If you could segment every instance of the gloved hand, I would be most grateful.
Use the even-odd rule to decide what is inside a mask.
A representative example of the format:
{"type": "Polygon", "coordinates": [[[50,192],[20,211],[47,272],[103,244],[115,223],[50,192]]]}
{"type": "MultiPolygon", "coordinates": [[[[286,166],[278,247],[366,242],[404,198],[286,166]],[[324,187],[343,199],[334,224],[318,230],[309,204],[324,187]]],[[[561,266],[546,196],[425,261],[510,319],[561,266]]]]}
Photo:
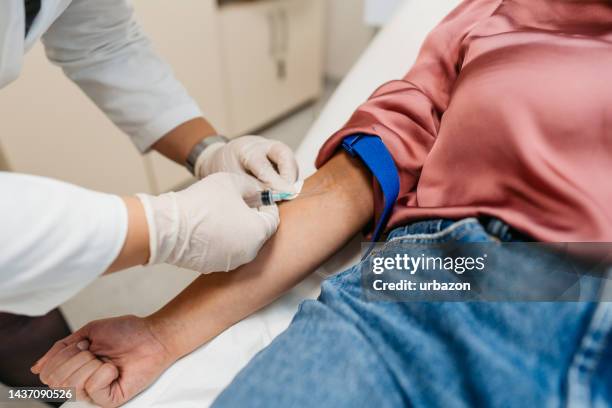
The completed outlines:
{"type": "Polygon", "coordinates": [[[278,141],[269,140],[259,136],[244,136],[225,143],[217,143],[210,146],[200,155],[195,164],[195,173],[198,178],[203,178],[218,172],[246,173],[254,176],[268,187],[278,191],[287,192],[294,192],[294,185],[298,177],[298,166],[293,153],[288,146],[278,141]]]}
{"type": "Polygon", "coordinates": [[[150,264],[167,263],[203,273],[228,271],[253,260],[265,242],[275,233],[280,221],[277,206],[269,206],[258,209],[249,208],[242,198],[262,190],[259,183],[253,178],[243,174],[218,173],[198,182],[183,191],[166,193],[159,196],[137,195],[144,207],[149,229],[150,264]]]}

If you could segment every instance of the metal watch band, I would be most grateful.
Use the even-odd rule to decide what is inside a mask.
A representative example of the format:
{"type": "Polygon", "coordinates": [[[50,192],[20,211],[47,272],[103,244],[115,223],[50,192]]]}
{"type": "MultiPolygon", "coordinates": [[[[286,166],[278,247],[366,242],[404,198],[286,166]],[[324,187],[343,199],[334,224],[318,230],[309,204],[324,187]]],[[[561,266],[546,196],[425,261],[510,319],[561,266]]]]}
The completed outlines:
{"type": "Polygon", "coordinates": [[[195,165],[198,158],[201,154],[205,150],[212,145],[221,142],[226,143],[230,140],[224,136],[220,135],[216,135],[207,137],[193,147],[186,160],[185,166],[191,173],[195,175],[195,165]]]}

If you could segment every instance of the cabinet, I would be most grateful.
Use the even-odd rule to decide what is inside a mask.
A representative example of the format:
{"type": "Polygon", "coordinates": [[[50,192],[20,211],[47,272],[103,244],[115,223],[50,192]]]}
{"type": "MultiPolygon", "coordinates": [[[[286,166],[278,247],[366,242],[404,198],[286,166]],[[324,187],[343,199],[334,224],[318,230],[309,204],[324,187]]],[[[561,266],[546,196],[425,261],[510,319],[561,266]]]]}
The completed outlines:
{"type": "MultiPolygon", "coordinates": [[[[215,0],[183,0],[176,2],[161,0],[133,0],[137,17],[160,55],[172,66],[175,73],[201,107],[205,115],[220,132],[232,137],[251,132],[317,96],[321,92],[323,43],[324,0],[275,0],[219,2],[215,0]]],[[[21,78],[0,92],[0,167],[13,171],[48,176],[98,190],[121,194],[167,191],[188,181],[190,177],[186,170],[155,153],[141,157],[129,140],[55,67],[46,60],[42,47],[39,43],[26,57],[21,78]]]]}
{"type": "Polygon", "coordinates": [[[324,27],[323,4],[321,0],[272,0],[251,2],[234,2],[222,7],[220,13],[220,30],[223,58],[226,68],[227,79],[228,111],[231,124],[229,134],[240,134],[259,127],[315,97],[321,92],[321,76],[323,61],[322,47],[324,27]]]}

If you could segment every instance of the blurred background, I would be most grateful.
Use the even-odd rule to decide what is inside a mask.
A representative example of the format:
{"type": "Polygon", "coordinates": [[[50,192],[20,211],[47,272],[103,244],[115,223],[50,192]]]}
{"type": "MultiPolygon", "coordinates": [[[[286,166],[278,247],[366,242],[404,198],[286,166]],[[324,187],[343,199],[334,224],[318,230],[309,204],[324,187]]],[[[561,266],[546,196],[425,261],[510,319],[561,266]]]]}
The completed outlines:
{"type": "MultiPolygon", "coordinates": [[[[176,0],[133,0],[137,16],[159,54],[172,66],[176,74],[220,133],[232,137],[253,133],[280,140],[295,149],[340,81],[346,75],[381,27],[404,0],[176,0]]],[[[38,44],[26,57],[22,77],[0,93],[0,170],[48,176],[93,189],[116,194],[159,193],[178,188],[193,181],[186,170],[154,152],[141,156],[126,136],[116,129],[85,95],[45,58],[42,45],[38,44]]],[[[71,326],[75,329],[94,319],[125,314],[146,315],[156,310],[173,297],[197,276],[193,273],[162,265],[135,269],[98,280],[62,307],[71,326]]]]}
{"type": "MultiPolygon", "coordinates": [[[[317,103],[331,93],[371,40],[376,30],[402,0],[184,0],[169,2],[162,0],[133,0],[137,16],[158,52],[169,64],[219,132],[230,137],[253,133],[281,139],[293,147],[297,146],[316,112],[317,103]]],[[[125,135],[118,131],[60,71],[46,60],[40,43],[26,57],[22,77],[0,93],[0,108],[4,115],[0,128],[0,169],[49,176],[94,189],[121,194],[168,191],[189,181],[189,173],[153,152],[142,158],[125,135]]]]}

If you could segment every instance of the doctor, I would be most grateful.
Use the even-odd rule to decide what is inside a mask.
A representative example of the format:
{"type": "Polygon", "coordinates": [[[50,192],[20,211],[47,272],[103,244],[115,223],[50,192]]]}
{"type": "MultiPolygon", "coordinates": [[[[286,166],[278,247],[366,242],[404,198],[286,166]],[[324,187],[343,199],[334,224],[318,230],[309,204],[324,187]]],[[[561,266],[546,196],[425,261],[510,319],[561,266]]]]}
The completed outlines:
{"type": "MultiPolygon", "coordinates": [[[[0,172],[0,311],[24,315],[44,315],[69,298],[99,275],[142,264],[169,263],[204,273],[230,270],[251,260],[279,225],[277,208],[250,209],[242,198],[261,189],[260,183],[279,190],[291,190],[297,176],[297,166],[291,150],[283,144],[254,136],[246,136],[230,142],[217,134],[166,64],[157,57],[135,20],[128,0],[1,0],[0,5],[0,88],[15,80],[21,71],[24,53],[41,37],[50,61],[59,66],[134,143],[141,153],[153,149],[173,160],[187,166],[200,181],[184,191],[157,196],[120,197],[92,191],[45,178],[0,172]]],[[[14,320],[16,316],[4,314],[0,316],[0,334],[4,340],[11,331],[5,322],[14,320]]],[[[61,321],[55,311],[45,317],[61,321]]],[[[39,329],[37,337],[45,338],[39,329]]]]}

